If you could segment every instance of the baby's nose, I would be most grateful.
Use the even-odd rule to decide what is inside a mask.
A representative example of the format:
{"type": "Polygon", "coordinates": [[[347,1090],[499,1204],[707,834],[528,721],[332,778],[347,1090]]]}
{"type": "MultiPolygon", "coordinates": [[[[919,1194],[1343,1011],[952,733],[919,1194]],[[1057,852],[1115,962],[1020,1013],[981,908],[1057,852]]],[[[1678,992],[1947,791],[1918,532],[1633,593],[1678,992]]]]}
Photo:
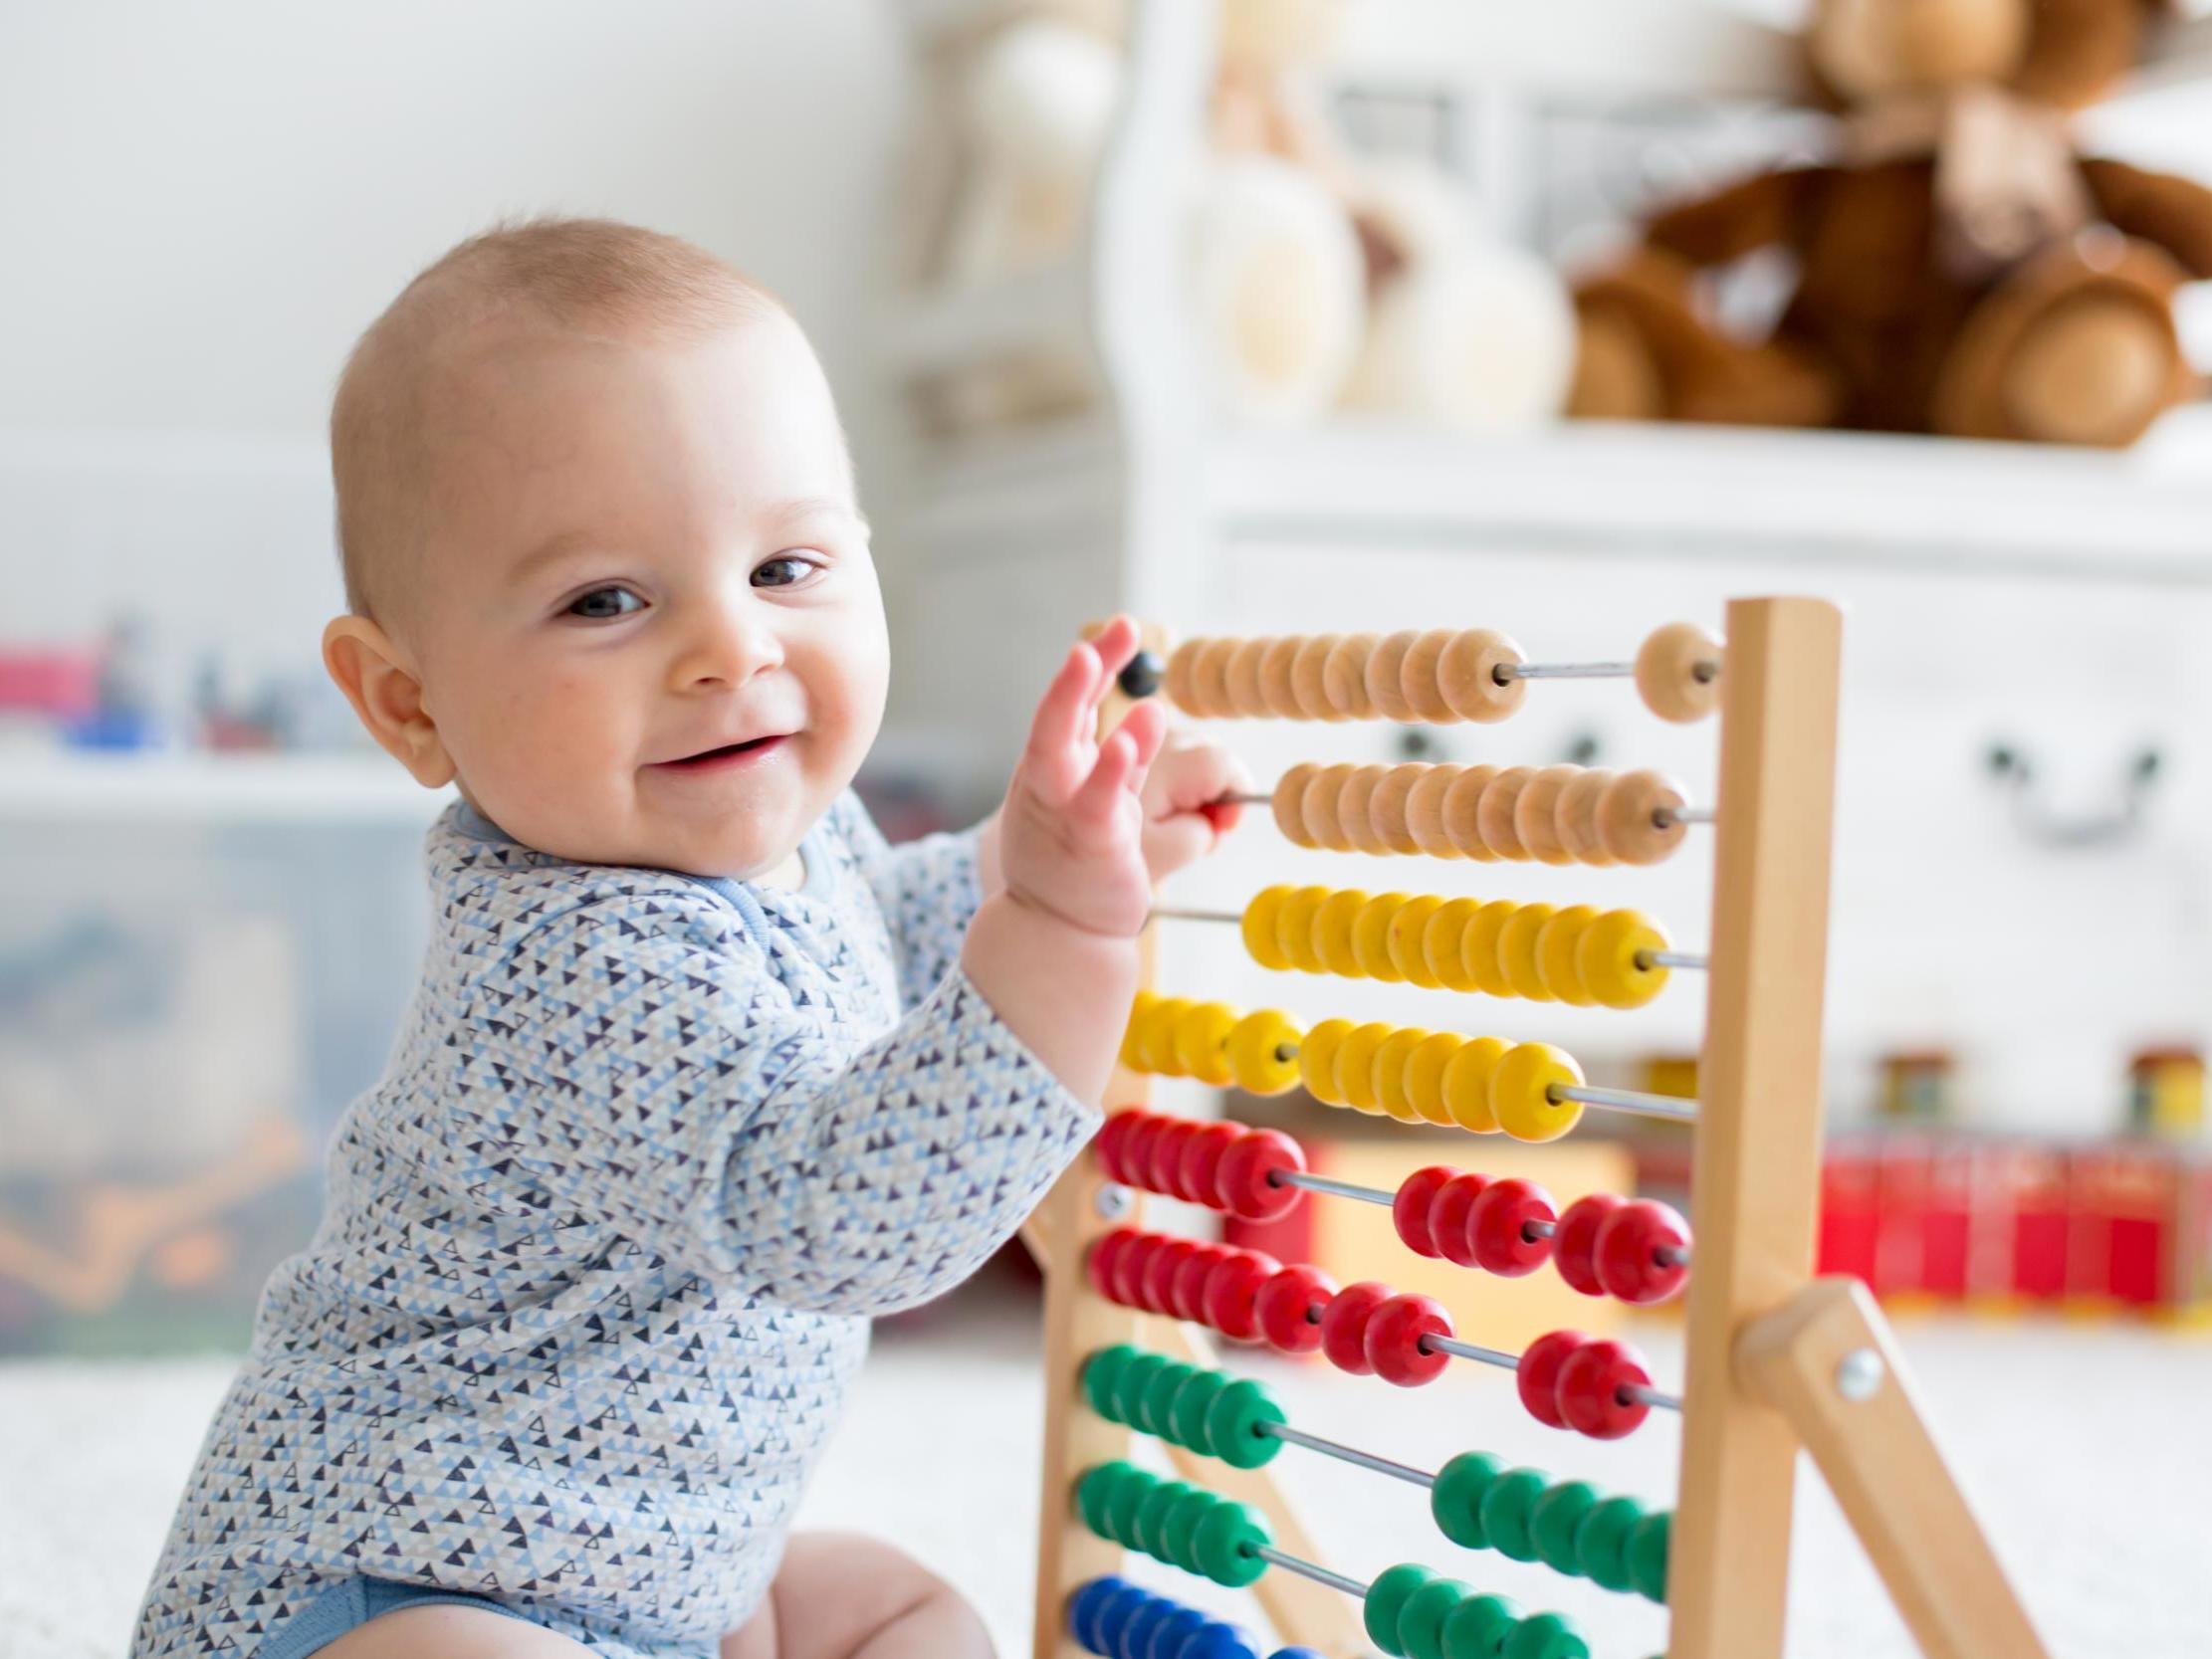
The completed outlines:
{"type": "Polygon", "coordinates": [[[682,648],[673,666],[673,677],[678,689],[720,683],[734,686],[782,663],[780,641],[762,607],[742,604],[703,606],[685,632],[682,648]]]}

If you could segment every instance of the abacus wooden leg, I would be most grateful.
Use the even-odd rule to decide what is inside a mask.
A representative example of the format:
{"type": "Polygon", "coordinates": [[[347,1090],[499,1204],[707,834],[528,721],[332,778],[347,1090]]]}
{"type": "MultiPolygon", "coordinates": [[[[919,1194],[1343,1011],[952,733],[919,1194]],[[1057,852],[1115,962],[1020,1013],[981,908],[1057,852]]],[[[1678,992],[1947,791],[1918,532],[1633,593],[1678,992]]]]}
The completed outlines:
{"type": "Polygon", "coordinates": [[[1889,1332],[1869,1291],[1857,1280],[1830,1277],[1807,1286],[1783,1308],[1752,1323],[1737,1341],[1736,1357],[1739,1372],[1794,1428],[1830,1485],[1927,1659],[2044,1659],[2047,1653],[1943,1461],[1916,1406],[1889,1332]]]}

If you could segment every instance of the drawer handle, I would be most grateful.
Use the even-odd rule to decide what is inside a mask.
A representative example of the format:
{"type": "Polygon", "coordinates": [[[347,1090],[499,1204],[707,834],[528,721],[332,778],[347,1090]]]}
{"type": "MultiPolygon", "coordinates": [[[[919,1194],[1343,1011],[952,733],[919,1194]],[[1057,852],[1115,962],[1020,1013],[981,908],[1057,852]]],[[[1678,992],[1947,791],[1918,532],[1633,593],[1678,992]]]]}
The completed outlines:
{"type": "Polygon", "coordinates": [[[2027,840],[2041,846],[2070,849],[2124,844],[2141,831],[2144,803],[2161,770],[2162,758],[2157,747],[2144,747],[2131,758],[2119,782],[2117,803],[2106,811],[2068,817],[2052,809],[2035,791],[2036,769],[2032,756],[2018,744],[2000,741],[1991,745],[1985,757],[1988,768],[2010,794],[2013,822],[2027,840]]]}

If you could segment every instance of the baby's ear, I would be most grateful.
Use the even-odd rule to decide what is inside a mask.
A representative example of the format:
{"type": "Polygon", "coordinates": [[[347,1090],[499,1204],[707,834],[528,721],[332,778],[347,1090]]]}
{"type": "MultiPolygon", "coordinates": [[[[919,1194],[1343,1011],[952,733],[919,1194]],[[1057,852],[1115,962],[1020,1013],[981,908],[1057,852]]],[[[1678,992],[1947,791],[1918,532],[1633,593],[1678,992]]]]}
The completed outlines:
{"type": "Polygon", "coordinates": [[[390,637],[373,620],[348,613],[331,620],[325,631],[322,650],[326,668],[375,741],[395,758],[425,787],[440,788],[453,781],[456,770],[423,699],[420,680],[390,637]]]}

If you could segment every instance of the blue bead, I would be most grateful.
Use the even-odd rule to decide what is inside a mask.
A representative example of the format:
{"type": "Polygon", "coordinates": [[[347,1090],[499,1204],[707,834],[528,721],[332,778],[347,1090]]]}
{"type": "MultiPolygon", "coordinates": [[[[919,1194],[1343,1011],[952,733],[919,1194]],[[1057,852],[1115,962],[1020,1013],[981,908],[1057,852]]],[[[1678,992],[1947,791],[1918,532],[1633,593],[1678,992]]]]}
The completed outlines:
{"type": "Polygon", "coordinates": [[[1132,1654],[1130,1659],[1183,1659],[1187,1643],[1203,1629],[1209,1621],[1206,1615],[1194,1609],[1171,1602],[1169,1614],[1153,1627],[1150,1643],[1141,1655],[1132,1654]]]}
{"type": "Polygon", "coordinates": [[[1073,1593],[1068,1604],[1068,1627],[1074,1639],[1090,1653],[1107,1655],[1110,1651],[1098,1633],[1096,1619],[1106,1604],[1126,1583],[1117,1576],[1106,1575],[1088,1580],[1073,1593]]]}
{"type": "Polygon", "coordinates": [[[1150,1659],[1153,1634],[1160,1624],[1178,1610],[1173,1602],[1145,1591],[1144,1601],[1121,1627],[1114,1659],[1150,1659]]]}
{"type": "Polygon", "coordinates": [[[1235,1626],[1217,1620],[1206,1623],[1186,1644],[1178,1659],[1260,1659],[1258,1647],[1249,1634],[1235,1626]]]}
{"type": "Polygon", "coordinates": [[[1099,1610],[1093,1621],[1098,1643],[1095,1650],[1111,1659],[1126,1659],[1128,1628],[1156,1598],[1135,1584],[1120,1580],[1121,1586],[1099,1610]]]}
{"type": "Polygon", "coordinates": [[[1283,1648],[1271,1655],[1269,1659],[1327,1659],[1320,1651],[1305,1647],[1300,1646],[1283,1648]]]}

